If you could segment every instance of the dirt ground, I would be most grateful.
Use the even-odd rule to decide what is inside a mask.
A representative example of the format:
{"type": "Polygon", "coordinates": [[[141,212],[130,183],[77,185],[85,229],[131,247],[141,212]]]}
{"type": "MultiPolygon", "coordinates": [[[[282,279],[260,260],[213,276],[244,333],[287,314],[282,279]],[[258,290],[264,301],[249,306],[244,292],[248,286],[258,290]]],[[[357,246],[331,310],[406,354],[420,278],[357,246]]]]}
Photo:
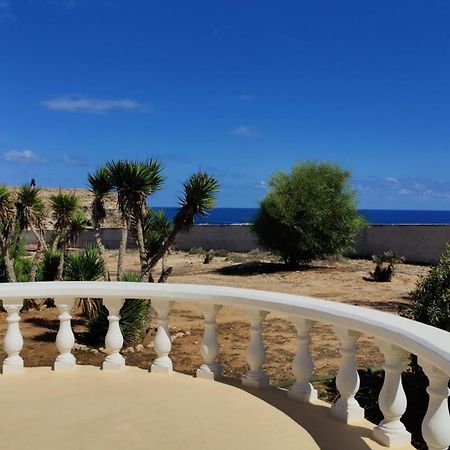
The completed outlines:
{"type": "MultiPolygon", "coordinates": [[[[252,262],[252,257],[237,255],[228,258],[215,257],[209,265],[203,264],[203,257],[179,252],[169,256],[167,263],[175,268],[168,283],[184,283],[231,286],[311,296],[397,313],[399,306],[408,304],[408,294],[414,287],[417,280],[428,272],[428,267],[400,264],[391,283],[376,283],[364,280],[373,266],[371,261],[347,259],[317,262],[307,269],[296,271],[286,271],[283,265],[259,259],[258,263],[252,262]]],[[[52,308],[22,312],[21,328],[24,338],[24,347],[21,354],[27,366],[51,365],[57,355],[55,340],[58,327],[57,310],[52,308]]],[[[203,332],[202,316],[195,304],[175,304],[170,317],[170,327],[172,334],[184,332],[184,336],[174,340],[171,355],[175,370],[192,374],[201,363],[200,344],[203,332]]],[[[291,367],[295,351],[295,329],[284,314],[271,312],[264,323],[264,338],[267,354],[265,368],[273,384],[284,383],[293,378],[291,367]]],[[[246,371],[245,354],[248,342],[249,325],[242,311],[235,307],[223,307],[217,317],[220,354],[219,359],[224,368],[224,375],[232,377],[241,377],[246,371]]],[[[339,359],[339,345],[329,326],[315,323],[312,333],[312,353],[315,366],[315,375],[320,378],[337,372],[339,359]]],[[[370,337],[361,336],[358,342],[358,366],[362,368],[379,366],[383,360],[370,337]]],[[[126,358],[127,364],[148,368],[155,357],[154,349],[146,347],[142,352],[127,353],[126,358]]],[[[78,363],[100,365],[104,357],[101,352],[75,350],[78,363]]],[[[83,320],[74,309],[74,330],[78,341],[82,341],[85,329],[83,320]]],[[[128,270],[137,269],[137,251],[130,251],[127,257],[126,266],[128,270]]],[[[116,252],[109,251],[107,257],[109,267],[113,272],[116,262],[116,252]]],[[[151,330],[145,340],[145,346],[153,342],[155,331],[153,318],[151,330]]],[[[0,340],[4,336],[6,328],[5,313],[0,319],[0,340]]]]}

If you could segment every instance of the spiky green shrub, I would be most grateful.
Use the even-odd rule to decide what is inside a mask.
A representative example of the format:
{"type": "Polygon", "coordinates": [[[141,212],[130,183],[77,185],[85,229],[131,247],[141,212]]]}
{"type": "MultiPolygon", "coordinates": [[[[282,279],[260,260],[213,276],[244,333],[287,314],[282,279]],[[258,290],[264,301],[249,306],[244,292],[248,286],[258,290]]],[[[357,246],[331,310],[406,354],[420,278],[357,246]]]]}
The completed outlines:
{"type": "MultiPolygon", "coordinates": [[[[147,300],[127,299],[122,307],[120,311],[120,326],[124,340],[124,346],[130,346],[135,345],[143,341],[147,333],[151,317],[151,302],[147,300]]],[[[107,321],[108,312],[107,308],[102,305],[95,313],[91,315],[88,321],[88,325],[89,337],[92,344],[97,346],[104,345],[104,341],[108,328],[108,319],[107,321]]],[[[133,272],[128,272],[123,275],[121,281],[135,282],[140,280],[140,275],[133,272]]]]}
{"type": "Polygon", "coordinates": [[[310,263],[313,259],[340,254],[351,249],[356,235],[364,227],[364,220],[358,213],[356,208],[355,193],[349,185],[350,173],[331,163],[304,162],[293,166],[290,173],[279,172],[272,175],[269,182],[269,190],[266,196],[261,202],[253,227],[262,246],[280,255],[287,265],[294,266],[310,263]]]}
{"type": "Polygon", "coordinates": [[[49,249],[44,250],[43,255],[38,267],[37,278],[36,276],[37,281],[54,281],[56,277],[61,253],[60,250],[56,250],[51,248],[47,248],[49,249]]]}
{"type": "Polygon", "coordinates": [[[105,269],[105,262],[98,247],[95,245],[88,244],[83,250],[71,253],[66,256],[64,275],[65,280],[78,281],[95,281],[102,277],[105,269]]]}
{"type": "Polygon", "coordinates": [[[410,298],[412,302],[411,307],[407,310],[403,312],[403,314],[417,321],[425,323],[450,332],[450,245],[447,245],[436,266],[431,270],[427,276],[419,280],[415,288],[410,294],[410,298]]]}

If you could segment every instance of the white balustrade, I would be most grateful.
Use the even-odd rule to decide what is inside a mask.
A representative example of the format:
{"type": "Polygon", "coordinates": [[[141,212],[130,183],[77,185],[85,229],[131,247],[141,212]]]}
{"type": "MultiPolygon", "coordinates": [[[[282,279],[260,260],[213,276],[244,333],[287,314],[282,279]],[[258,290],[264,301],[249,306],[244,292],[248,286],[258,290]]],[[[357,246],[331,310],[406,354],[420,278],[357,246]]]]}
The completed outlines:
{"type": "Polygon", "coordinates": [[[200,348],[203,359],[203,363],[197,370],[197,377],[212,380],[219,378],[222,372],[221,366],[216,361],[219,351],[219,344],[216,331],[216,316],[222,307],[221,305],[207,304],[201,304],[200,308],[204,316],[204,333],[200,348]]]}
{"type": "Polygon", "coordinates": [[[402,375],[405,365],[405,352],[400,348],[386,341],[378,340],[376,342],[384,356],[385,361],[383,366],[385,371],[384,382],[379,397],[379,406],[383,414],[384,418],[377,427],[374,428],[373,434],[375,439],[387,447],[395,447],[410,443],[411,439],[411,435],[400,420],[406,410],[407,404],[406,396],[402,384],[402,375]]]}
{"type": "Polygon", "coordinates": [[[58,332],[56,338],[56,345],[59,351],[59,354],[56,359],[54,365],[54,371],[66,371],[75,368],[76,364],[76,360],[74,356],[71,352],[75,342],[75,340],[71,325],[71,321],[72,317],[70,313],[74,304],[75,298],[69,299],[63,299],[55,298],[54,301],[60,313],[58,317],[60,323],[58,332]]]}
{"type": "Polygon", "coordinates": [[[449,376],[425,360],[419,359],[419,363],[423,369],[429,380],[429,385],[427,389],[429,396],[429,402],[427,412],[422,423],[422,434],[424,439],[428,446],[428,450],[447,450],[450,445],[450,418],[448,406],[449,388],[448,390],[449,376]]]}
{"type": "Polygon", "coordinates": [[[16,304],[3,302],[3,306],[7,312],[7,329],[4,341],[4,349],[8,356],[4,360],[2,369],[4,374],[11,373],[17,373],[23,371],[24,367],[24,361],[20,355],[23,345],[23,338],[19,327],[20,317],[19,313],[23,303],[23,299],[20,304],[16,304]]]}
{"type": "Polygon", "coordinates": [[[339,399],[331,406],[331,413],[335,416],[349,424],[355,423],[364,417],[364,410],[360,406],[355,398],[355,395],[359,388],[359,376],[357,371],[355,355],[356,355],[356,342],[360,335],[360,333],[343,327],[335,326],[334,331],[341,343],[341,350],[340,348],[341,358],[340,365],[336,379],[336,385],[340,395],[339,399]]]}
{"type": "Polygon", "coordinates": [[[288,392],[288,396],[301,402],[306,403],[310,403],[317,398],[317,390],[313,388],[309,380],[313,373],[314,369],[313,363],[310,350],[310,345],[311,341],[310,334],[311,328],[314,322],[305,318],[293,316],[291,319],[295,326],[297,331],[297,348],[294,360],[293,361],[293,371],[297,380],[288,392]]]}
{"type": "Polygon", "coordinates": [[[103,370],[119,370],[125,368],[125,358],[120,354],[123,344],[123,336],[119,325],[120,317],[119,312],[124,303],[125,299],[104,298],[103,301],[104,306],[108,309],[109,313],[107,318],[109,323],[108,330],[105,339],[105,346],[107,354],[102,366],[103,370]]]}
{"type": "Polygon", "coordinates": [[[262,311],[254,309],[247,309],[246,314],[250,322],[250,340],[247,352],[247,361],[250,369],[242,379],[242,384],[247,387],[256,388],[266,388],[269,384],[269,380],[267,375],[261,368],[265,361],[266,354],[262,336],[262,324],[268,313],[268,311],[262,311]]]}
{"type": "Polygon", "coordinates": [[[152,372],[170,373],[174,370],[169,355],[171,347],[168,319],[174,301],[199,303],[204,316],[204,333],[201,344],[203,362],[197,370],[197,376],[212,379],[220,375],[221,369],[217,362],[219,348],[216,331],[216,316],[222,305],[243,307],[250,322],[250,337],[247,353],[248,371],[241,381],[245,387],[264,388],[270,383],[262,368],[266,355],[262,334],[262,324],[270,309],[289,316],[297,329],[297,345],[296,354],[292,365],[296,380],[287,396],[303,402],[312,402],[318,394],[309,381],[314,369],[310,348],[310,333],[312,324],[317,321],[332,324],[341,344],[341,360],[336,382],[340,397],[331,408],[332,413],[349,424],[356,423],[364,417],[364,412],[354,397],[360,387],[355,357],[357,340],[361,333],[376,337],[378,345],[384,355],[385,379],[378,402],[385,418],[374,429],[374,438],[383,444],[392,447],[409,443],[410,436],[400,420],[406,409],[406,400],[402,385],[403,359],[405,352],[417,355],[421,365],[429,380],[429,403],[427,412],[422,424],[422,434],[430,450],[444,450],[450,445],[450,417],[448,407],[450,364],[450,333],[395,315],[339,303],[280,293],[212,286],[140,283],[94,282],[63,282],[39,283],[4,283],[0,285],[0,297],[7,312],[7,328],[4,340],[4,348],[7,355],[3,362],[3,374],[24,371],[24,363],[20,353],[24,344],[19,324],[23,298],[54,298],[59,311],[60,324],[56,339],[59,352],[54,364],[55,371],[72,369],[77,364],[71,352],[74,344],[70,312],[75,298],[102,298],[109,312],[109,326],[105,341],[107,355],[103,364],[104,369],[122,369],[126,362],[120,353],[123,343],[119,312],[125,298],[150,299],[157,313],[158,327],[154,343],[157,356],[150,368],[152,372]]]}
{"type": "Polygon", "coordinates": [[[159,300],[153,300],[152,305],[157,313],[158,327],[154,342],[154,347],[158,356],[153,362],[151,366],[151,373],[159,373],[170,374],[173,370],[173,365],[169,355],[171,348],[171,342],[168,321],[170,311],[174,303],[173,301],[159,300]]]}

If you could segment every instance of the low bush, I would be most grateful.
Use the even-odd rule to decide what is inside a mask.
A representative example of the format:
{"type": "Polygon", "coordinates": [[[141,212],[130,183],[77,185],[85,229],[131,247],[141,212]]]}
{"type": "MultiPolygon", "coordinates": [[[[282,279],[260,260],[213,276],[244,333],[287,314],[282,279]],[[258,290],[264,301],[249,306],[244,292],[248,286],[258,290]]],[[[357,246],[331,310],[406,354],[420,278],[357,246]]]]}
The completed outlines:
{"type": "Polygon", "coordinates": [[[431,270],[427,276],[419,280],[415,288],[410,294],[410,298],[412,302],[411,307],[401,313],[414,320],[425,323],[450,332],[450,245],[447,245],[436,266],[431,270]]]}
{"type": "Polygon", "coordinates": [[[372,256],[372,260],[376,265],[374,271],[370,272],[371,280],[378,282],[391,282],[393,276],[395,271],[395,264],[403,263],[404,258],[398,255],[392,251],[388,251],[378,256],[376,255],[372,256]]]}
{"type": "MultiPolygon", "coordinates": [[[[127,299],[120,311],[120,326],[124,340],[124,346],[132,346],[142,342],[148,331],[151,318],[151,302],[146,300],[127,299]]],[[[97,346],[103,346],[108,327],[108,311],[106,307],[101,305],[99,309],[92,314],[88,319],[88,338],[91,344],[97,346]]],[[[140,279],[139,274],[132,272],[128,272],[123,275],[121,281],[136,282],[140,279]]]]}

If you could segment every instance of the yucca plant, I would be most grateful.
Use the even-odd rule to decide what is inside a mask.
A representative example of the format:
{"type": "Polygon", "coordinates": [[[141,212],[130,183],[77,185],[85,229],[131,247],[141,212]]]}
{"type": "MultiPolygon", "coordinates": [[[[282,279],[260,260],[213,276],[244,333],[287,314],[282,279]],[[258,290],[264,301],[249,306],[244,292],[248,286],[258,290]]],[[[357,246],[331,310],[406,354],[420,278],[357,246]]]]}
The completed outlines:
{"type": "Polygon", "coordinates": [[[50,247],[48,247],[43,253],[42,258],[38,265],[37,273],[36,278],[37,281],[55,281],[58,271],[59,264],[61,256],[61,251],[57,249],[56,250],[50,247]]]}
{"type": "MultiPolygon", "coordinates": [[[[120,326],[124,340],[124,346],[128,346],[137,344],[143,341],[148,331],[151,315],[151,302],[147,300],[137,299],[127,299],[119,312],[121,318],[120,322],[120,326]]],[[[109,315],[107,308],[102,305],[99,309],[89,316],[88,324],[89,336],[93,345],[103,345],[108,328],[108,323],[107,316],[109,315]]],[[[125,272],[122,277],[121,281],[135,282],[140,280],[140,274],[132,272],[125,272]]]]}
{"type": "MultiPolygon", "coordinates": [[[[65,259],[64,274],[65,280],[76,281],[96,281],[103,276],[105,266],[105,262],[102,256],[99,248],[95,245],[88,244],[82,251],[79,251],[68,254],[65,259]]],[[[93,299],[83,298],[79,300],[79,306],[83,315],[89,318],[97,311],[101,308],[101,301],[98,299],[93,299]]]]}
{"type": "MultiPolygon", "coordinates": [[[[108,170],[105,166],[99,166],[94,173],[88,174],[89,190],[93,193],[94,197],[91,207],[91,218],[94,229],[95,240],[103,258],[104,256],[104,250],[105,250],[100,233],[100,229],[106,218],[106,211],[104,201],[106,196],[112,189],[112,184],[110,174],[108,170]]],[[[109,274],[105,264],[104,276],[105,280],[109,280],[109,274]]]]}
{"type": "Polygon", "coordinates": [[[210,209],[214,208],[216,201],[216,194],[219,189],[218,181],[213,177],[204,172],[200,171],[190,176],[183,186],[183,194],[179,199],[180,208],[174,218],[173,226],[163,244],[153,256],[146,268],[149,274],[159,261],[167,252],[174,242],[178,233],[189,231],[194,224],[196,217],[202,217],[207,215],[210,209]]]}
{"type": "Polygon", "coordinates": [[[83,250],[70,253],[66,256],[65,261],[64,276],[65,280],[78,281],[96,281],[102,277],[105,265],[105,262],[97,245],[87,244],[83,250]]]}
{"type": "Polygon", "coordinates": [[[75,243],[80,234],[87,227],[87,220],[80,208],[79,200],[74,193],[66,193],[60,192],[50,197],[51,206],[54,222],[55,236],[52,248],[61,250],[60,260],[56,277],[57,280],[62,280],[64,268],[64,260],[67,249],[75,243]]]}
{"type": "Polygon", "coordinates": [[[122,236],[119,251],[117,271],[117,279],[120,280],[124,272],[123,266],[129,229],[133,221],[135,225],[136,234],[139,251],[141,266],[143,265],[145,249],[142,227],[142,223],[147,197],[161,188],[164,179],[161,174],[162,168],[162,164],[158,161],[151,159],[145,162],[119,160],[121,161],[110,161],[106,165],[113,188],[117,191],[118,199],[118,207],[123,223],[122,236]]]}
{"type": "Polygon", "coordinates": [[[9,282],[15,282],[16,278],[14,270],[13,257],[12,259],[10,249],[16,230],[15,224],[16,214],[13,198],[10,190],[5,185],[0,185],[0,254],[4,264],[7,277],[9,282]]]}

